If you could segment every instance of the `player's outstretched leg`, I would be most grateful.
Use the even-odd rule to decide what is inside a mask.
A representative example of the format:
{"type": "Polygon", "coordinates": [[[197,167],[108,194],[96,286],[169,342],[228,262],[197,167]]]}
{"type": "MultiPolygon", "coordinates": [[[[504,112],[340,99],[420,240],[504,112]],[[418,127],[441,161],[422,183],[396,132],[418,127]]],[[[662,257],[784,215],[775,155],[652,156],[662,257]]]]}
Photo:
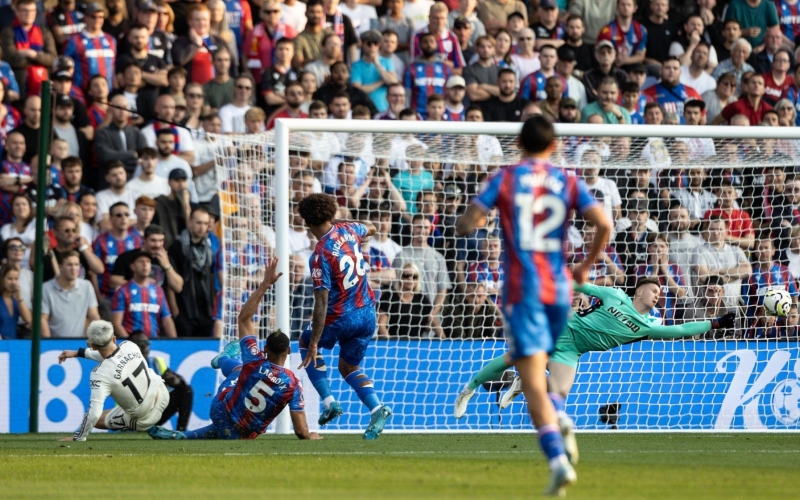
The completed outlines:
{"type": "Polygon", "coordinates": [[[224,357],[230,358],[236,360],[241,360],[241,349],[238,339],[227,344],[220,353],[211,360],[211,367],[215,369],[221,369],[220,360],[224,357]]]}
{"type": "Polygon", "coordinates": [[[216,439],[219,437],[218,432],[216,427],[213,423],[207,426],[193,430],[184,432],[184,439],[216,439]]]}
{"type": "Polygon", "coordinates": [[[160,426],[155,425],[148,429],[148,433],[151,438],[158,440],[178,440],[187,439],[186,435],[183,432],[170,430],[164,428],[160,426]]]}
{"type": "Polygon", "coordinates": [[[550,481],[544,492],[546,495],[561,496],[565,495],[565,488],[577,482],[577,476],[566,455],[562,436],[554,406],[547,393],[547,382],[545,376],[545,368],[547,361],[547,353],[539,352],[533,355],[522,358],[516,361],[516,366],[522,380],[523,392],[528,402],[528,407],[533,421],[538,430],[539,443],[548,460],[551,472],[550,481]]]}
{"type": "Polygon", "coordinates": [[[502,375],[509,367],[506,363],[504,354],[493,359],[488,363],[477,373],[472,377],[459,394],[456,400],[454,408],[454,414],[455,418],[462,418],[466,411],[467,404],[475,393],[476,389],[484,383],[495,380],[501,379],[502,375]]]}

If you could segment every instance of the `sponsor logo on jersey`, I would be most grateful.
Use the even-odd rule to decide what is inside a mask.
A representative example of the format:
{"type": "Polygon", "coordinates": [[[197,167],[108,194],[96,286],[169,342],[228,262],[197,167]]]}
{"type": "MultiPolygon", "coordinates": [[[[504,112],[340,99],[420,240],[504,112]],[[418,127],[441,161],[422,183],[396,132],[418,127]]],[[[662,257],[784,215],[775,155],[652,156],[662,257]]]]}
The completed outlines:
{"type": "Polygon", "coordinates": [[[137,312],[158,313],[160,310],[160,304],[135,303],[129,304],[129,312],[137,312]]]}

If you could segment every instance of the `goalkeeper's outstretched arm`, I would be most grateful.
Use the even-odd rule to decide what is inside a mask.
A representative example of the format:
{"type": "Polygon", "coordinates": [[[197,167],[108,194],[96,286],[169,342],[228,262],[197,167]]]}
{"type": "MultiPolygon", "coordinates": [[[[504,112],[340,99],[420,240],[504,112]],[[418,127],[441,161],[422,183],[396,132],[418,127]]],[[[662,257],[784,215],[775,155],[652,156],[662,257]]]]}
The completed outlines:
{"type": "Polygon", "coordinates": [[[265,270],[264,279],[254,293],[250,296],[242,307],[238,317],[238,321],[239,339],[256,334],[256,328],[252,321],[252,318],[256,312],[265,293],[283,274],[277,272],[278,258],[274,257],[269,262],[265,270]]]}
{"type": "Polygon", "coordinates": [[[713,329],[730,328],[734,327],[735,313],[727,313],[722,316],[709,321],[688,322],[681,325],[653,325],[648,331],[648,337],[651,339],[674,339],[693,336],[701,334],[713,329]]]}

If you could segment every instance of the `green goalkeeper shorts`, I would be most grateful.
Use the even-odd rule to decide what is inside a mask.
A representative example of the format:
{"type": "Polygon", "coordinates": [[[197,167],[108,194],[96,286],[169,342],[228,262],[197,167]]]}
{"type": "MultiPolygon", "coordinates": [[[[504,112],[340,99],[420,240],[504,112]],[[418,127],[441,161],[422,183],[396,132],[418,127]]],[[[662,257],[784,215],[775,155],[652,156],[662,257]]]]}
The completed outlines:
{"type": "Polygon", "coordinates": [[[571,328],[567,327],[557,341],[553,352],[550,357],[550,361],[560,363],[576,369],[581,354],[576,346],[571,328]]]}

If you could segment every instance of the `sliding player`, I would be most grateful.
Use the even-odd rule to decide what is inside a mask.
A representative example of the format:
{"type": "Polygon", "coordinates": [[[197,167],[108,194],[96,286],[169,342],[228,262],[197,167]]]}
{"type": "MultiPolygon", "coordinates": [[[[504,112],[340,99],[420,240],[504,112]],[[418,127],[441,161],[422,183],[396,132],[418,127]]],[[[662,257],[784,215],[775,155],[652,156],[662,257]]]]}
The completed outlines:
{"type": "Polygon", "coordinates": [[[169,403],[170,395],[161,377],[150,369],[138,346],[134,342],[124,341],[117,346],[113,326],[109,321],[97,320],[91,323],[86,332],[89,349],[81,348],[76,351],[63,351],[59,356],[59,363],[63,363],[66,359],[80,357],[97,361],[99,365],[92,371],[90,378],[91,395],[89,408],[80,427],[73,436],[61,439],[61,441],[85,441],[92,428],[118,430],[146,431],[159,422],[165,409],[169,403]],[[117,405],[109,410],[103,410],[104,403],[109,394],[117,405]]]}
{"type": "Polygon", "coordinates": [[[375,298],[366,275],[369,268],[361,252],[360,243],[363,237],[375,235],[376,229],[370,222],[334,220],[338,207],[335,198],[324,194],[312,194],[300,201],[298,208],[300,214],[318,241],[310,260],[311,275],[314,283],[314,304],[312,320],[301,335],[299,343],[302,360],[301,368],[306,368],[307,374],[323,401],[324,409],[319,419],[319,425],[325,425],[343,413],[342,407],[335,400],[330,390],[326,367],[322,355],[318,353],[318,348],[332,349],[338,340],[340,347],[338,369],[343,378],[354,390],[371,415],[370,422],[364,434],[364,439],[373,440],[379,437],[392,413],[388,406],[381,404],[371,380],[359,366],[376,329],[375,298]]]}
{"type": "Polygon", "coordinates": [[[318,434],[309,432],[303,407],[302,387],[292,372],[283,366],[290,351],[289,338],[278,330],[268,336],[264,353],[259,349],[253,317],[266,291],[281,277],[282,273],[276,275],[278,258],[273,258],[267,266],[263,281],[242,307],[238,317],[239,343],[231,342],[213,361],[227,378],[220,386],[211,406],[210,413],[212,424],[202,428],[181,433],[155,427],[150,430],[150,435],[155,439],[254,439],[265,431],[271,422],[288,406],[295,433],[301,439],[322,439],[318,434]],[[241,353],[243,361],[235,358],[241,353]]]}
{"type": "MultiPolygon", "coordinates": [[[[567,397],[574,381],[579,358],[584,353],[592,351],[606,351],[622,345],[647,339],[673,339],[701,334],[711,329],[728,328],[733,326],[735,314],[728,313],[711,321],[690,322],[681,325],[663,326],[659,318],[651,317],[650,312],[660,299],[661,285],[657,277],[643,277],[637,281],[632,301],[621,289],[597,286],[587,283],[575,286],[575,291],[584,293],[596,299],[590,307],[577,311],[567,324],[567,329],[558,340],[547,367],[550,373],[547,380],[549,393],[557,393],[563,398],[567,397]]],[[[510,365],[502,355],[491,361],[471,379],[459,395],[455,407],[455,417],[460,418],[464,415],[467,404],[479,386],[484,382],[500,379],[503,373],[510,365]]],[[[501,408],[507,407],[522,391],[521,381],[517,376],[507,392],[503,394],[500,403],[501,408]]],[[[562,407],[559,412],[559,419],[568,419],[562,407]]],[[[577,455],[572,455],[571,460],[577,463],[577,455]]]]}
{"type": "Polygon", "coordinates": [[[581,283],[587,278],[589,268],[606,245],[612,226],[602,207],[594,199],[583,182],[547,161],[556,147],[553,125],[541,116],[534,116],[525,122],[518,140],[523,158],[519,164],[505,168],[491,178],[457,223],[457,232],[462,235],[470,234],[492,207],[498,206],[503,232],[505,281],[503,287],[503,312],[505,320],[505,333],[509,346],[509,362],[517,367],[521,377],[523,391],[528,399],[531,416],[538,431],[540,445],[549,460],[551,475],[545,494],[562,496],[566,487],[576,482],[577,476],[565,453],[562,432],[572,430],[560,428],[555,410],[564,404],[559,395],[547,393],[545,370],[549,354],[564,328],[571,308],[571,282],[563,249],[571,211],[575,209],[596,227],[596,235],[585,262],[576,266],[574,272],[575,280],[581,283]]]}

